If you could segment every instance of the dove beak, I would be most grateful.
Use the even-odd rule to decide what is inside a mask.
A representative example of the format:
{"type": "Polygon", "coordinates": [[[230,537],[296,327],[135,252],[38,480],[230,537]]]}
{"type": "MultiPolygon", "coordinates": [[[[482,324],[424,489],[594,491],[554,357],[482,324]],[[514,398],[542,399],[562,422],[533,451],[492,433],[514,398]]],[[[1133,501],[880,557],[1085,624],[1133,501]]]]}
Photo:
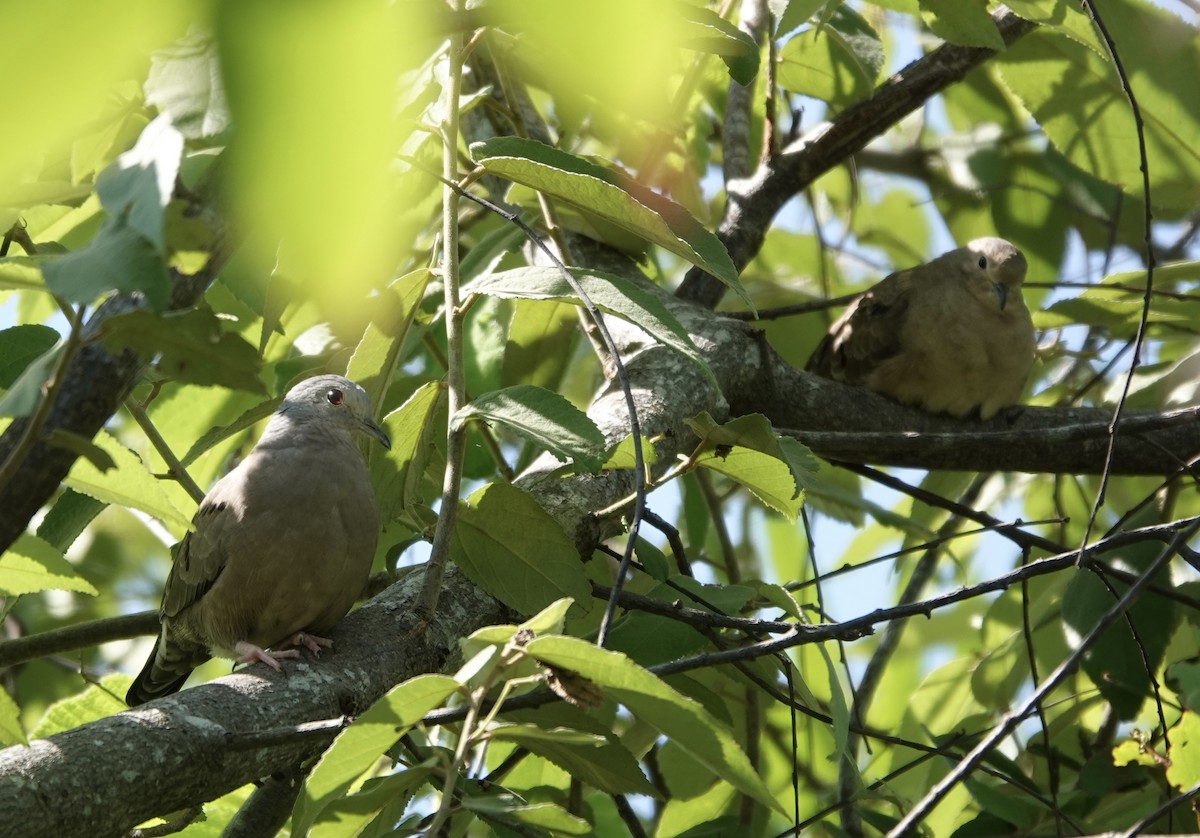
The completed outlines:
{"type": "Polygon", "coordinates": [[[391,446],[391,442],[388,436],[378,424],[369,419],[364,419],[360,426],[363,431],[374,438],[382,444],[384,448],[390,450],[391,446]]]}
{"type": "Polygon", "coordinates": [[[1008,287],[1002,283],[997,283],[993,286],[997,298],[1000,310],[1003,311],[1006,305],[1008,294],[1008,287]]]}

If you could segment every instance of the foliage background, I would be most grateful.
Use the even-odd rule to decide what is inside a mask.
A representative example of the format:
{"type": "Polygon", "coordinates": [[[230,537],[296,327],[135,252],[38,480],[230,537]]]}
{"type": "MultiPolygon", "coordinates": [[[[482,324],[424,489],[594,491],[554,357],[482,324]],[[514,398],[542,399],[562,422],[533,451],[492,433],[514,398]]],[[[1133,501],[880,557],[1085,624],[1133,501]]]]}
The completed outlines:
{"type": "MultiPolygon", "coordinates": [[[[149,641],[111,618],[152,608],[196,501],[169,460],[179,459],[202,491],[251,445],[274,399],[305,374],[344,370],[367,386],[398,445],[370,460],[385,522],[376,569],[391,572],[423,560],[436,527],[450,419],[465,438],[463,504],[446,545],[469,578],[525,617],[542,611],[533,645],[512,646],[513,629],[485,632],[466,646],[467,669],[406,683],[345,733],[298,795],[291,831],[373,835],[425,830],[457,768],[470,769],[446,809],[456,834],[782,834],[795,827],[823,834],[886,832],[1084,643],[1058,683],[921,821],[932,835],[1194,831],[1196,601],[1194,447],[1163,452],[1167,465],[1110,478],[1047,459],[1007,472],[986,431],[1077,426],[1069,407],[1123,406],[1148,417],[1195,401],[1200,41],[1193,6],[1095,0],[1138,103],[1138,126],[1105,43],[1083,6],[1044,0],[1010,1],[1011,15],[977,2],[585,2],[485,0],[462,10],[431,1],[125,3],[47,4],[16,15],[6,51],[10,129],[0,136],[0,287],[9,328],[0,330],[0,509],[0,582],[9,639],[88,624],[91,637],[10,667],[0,699],[0,742],[17,747],[112,715],[149,641]],[[816,389],[843,425],[782,407],[775,394],[732,395],[762,371],[717,339],[746,329],[666,298],[696,263],[725,284],[691,271],[679,295],[732,311],[836,298],[979,235],[1009,237],[1031,261],[1026,293],[1042,341],[1026,412],[991,426],[941,421],[936,430],[956,435],[957,467],[928,469],[859,440],[852,462],[917,466],[885,473],[817,462],[795,439],[828,456],[819,432],[934,430],[930,420],[845,388],[816,389]],[[669,343],[681,374],[638,396],[662,476],[697,445],[683,424],[705,408],[723,423],[733,403],[775,424],[727,428],[731,454],[698,453],[648,499],[680,540],[643,528],[628,592],[668,606],[627,599],[602,653],[570,638],[594,641],[622,540],[619,513],[583,519],[627,494],[629,464],[604,451],[627,435],[627,417],[597,394],[610,378],[571,295],[502,217],[448,198],[436,175],[447,168],[472,192],[511,207],[553,239],[605,310],[636,319],[656,340],[615,330],[628,363],[646,343],[669,343]],[[539,673],[532,659],[588,676],[608,700],[588,713],[559,703],[498,715],[501,726],[426,723],[393,748],[416,708],[476,705],[486,688],[539,673]],[[70,425],[77,378],[115,395],[98,433],[70,425]],[[859,624],[890,626],[876,635],[809,642],[779,623],[859,624]],[[452,229],[466,307],[447,318],[442,251],[452,229]],[[1153,585],[1105,633],[1095,625],[1138,577],[1153,585]],[[775,634],[791,640],[732,666],[713,654],[775,634]],[[458,346],[446,321],[460,321],[465,412],[446,408],[458,346]],[[933,82],[924,95],[887,77],[920,56],[933,82]],[[661,408],[693,385],[699,394],[685,416],[661,408]],[[136,385],[128,396],[104,372],[123,363],[136,385]],[[745,618],[722,626],[669,604],[745,618]],[[650,675],[643,668],[684,660],[687,673],[650,675]],[[1147,292],[1147,235],[1158,267],[1147,292]],[[859,125],[863,142],[836,139],[859,125]],[[965,587],[958,602],[930,600],[965,587]]],[[[837,310],[820,307],[760,324],[779,366],[801,366],[837,310]]],[[[249,789],[195,791],[208,816],[185,834],[219,832],[249,789]]],[[[170,813],[148,791],[140,809],[114,798],[112,824],[170,813]]],[[[213,662],[196,682],[227,671],[213,662]]]]}

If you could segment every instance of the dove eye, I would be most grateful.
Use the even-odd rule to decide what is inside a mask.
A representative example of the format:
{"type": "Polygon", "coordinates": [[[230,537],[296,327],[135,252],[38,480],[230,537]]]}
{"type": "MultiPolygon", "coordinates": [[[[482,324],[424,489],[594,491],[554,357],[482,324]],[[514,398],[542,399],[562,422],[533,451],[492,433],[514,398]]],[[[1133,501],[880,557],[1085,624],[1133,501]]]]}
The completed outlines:
{"type": "Polygon", "coordinates": [[[987,260],[986,256],[981,256],[978,261],[978,266],[982,269],[986,269],[987,265],[987,260]]]}
{"type": "Polygon", "coordinates": [[[329,403],[334,406],[339,406],[343,404],[344,400],[344,393],[339,389],[334,388],[327,391],[326,396],[329,403]]]}

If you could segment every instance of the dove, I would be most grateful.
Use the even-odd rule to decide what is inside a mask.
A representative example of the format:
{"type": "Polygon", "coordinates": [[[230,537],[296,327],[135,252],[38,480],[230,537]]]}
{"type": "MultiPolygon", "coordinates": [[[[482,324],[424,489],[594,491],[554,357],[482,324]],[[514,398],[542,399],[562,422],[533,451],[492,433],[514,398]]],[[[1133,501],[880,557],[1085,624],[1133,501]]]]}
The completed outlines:
{"type": "Polygon", "coordinates": [[[829,330],[808,361],[807,370],[821,376],[874,390],[906,404],[963,418],[976,412],[983,421],[1020,400],[1034,361],[1035,342],[1032,321],[1020,291],[1028,263],[1019,249],[1004,239],[986,236],[919,266],[891,274],[857,298],[829,330]]]}
{"type": "Polygon", "coordinates": [[[261,662],[280,672],[279,659],[299,657],[300,645],[317,655],[333,641],[321,636],[347,613],[366,585],[378,538],[378,514],[368,473],[353,436],[363,432],[390,449],[390,439],[373,419],[368,395],[360,386],[339,375],[320,375],[303,381],[288,391],[251,453],[211,488],[192,519],[194,527],[177,546],[160,607],[161,630],[149,659],[126,695],[131,707],[180,690],[193,668],[215,656],[235,659],[239,663],[261,662]]]}

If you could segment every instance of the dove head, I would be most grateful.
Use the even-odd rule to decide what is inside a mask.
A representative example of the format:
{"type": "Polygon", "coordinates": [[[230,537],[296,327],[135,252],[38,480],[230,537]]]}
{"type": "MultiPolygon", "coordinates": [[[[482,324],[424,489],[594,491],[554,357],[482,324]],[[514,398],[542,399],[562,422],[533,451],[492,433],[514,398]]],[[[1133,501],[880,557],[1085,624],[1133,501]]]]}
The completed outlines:
{"type": "Polygon", "coordinates": [[[959,252],[963,254],[965,268],[979,297],[985,301],[997,305],[1003,312],[1012,294],[1020,295],[1020,287],[1026,275],[1027,263],[1023,253],[1008,241],[995,237],[986,237],[973,240],[959,252]]]}
{"type": "Polygon", "coordinates": [[[278,425],[280,434],[294,433],[300,427],[335,435],[343,435],[348,439],[353,432],[369,434],[386,448],[390,448],[390,439],[373,419],[369,396],[363,388],[346,378],[335,375],[321,375],[304,380],[289,390],[268,427],[264,437],[271,436],[278,425]]]}

